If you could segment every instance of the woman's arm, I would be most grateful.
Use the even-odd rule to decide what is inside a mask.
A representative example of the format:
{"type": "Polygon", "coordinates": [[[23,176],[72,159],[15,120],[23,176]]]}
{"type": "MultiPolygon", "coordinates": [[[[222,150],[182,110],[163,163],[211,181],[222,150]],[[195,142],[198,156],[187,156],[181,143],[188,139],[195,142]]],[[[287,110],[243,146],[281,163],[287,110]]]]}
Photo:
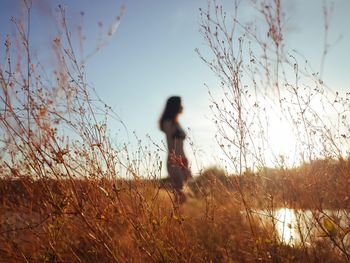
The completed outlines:
{"type": "Polygon", "coordinates": [[[167,142],[168,148],[169,153],[170,153],[175,150],[174,147],[174,138],[173,140],[174,127],[173,123],[170,121],[165,121],[163,125],[163,129],[166,135],[167,142]]]}

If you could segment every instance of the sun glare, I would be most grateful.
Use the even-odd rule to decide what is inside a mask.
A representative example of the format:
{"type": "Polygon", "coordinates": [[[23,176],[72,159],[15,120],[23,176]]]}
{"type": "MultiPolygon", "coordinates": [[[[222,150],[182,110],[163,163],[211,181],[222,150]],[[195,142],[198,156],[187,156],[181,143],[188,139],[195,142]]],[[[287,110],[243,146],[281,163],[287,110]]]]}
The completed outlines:
{"type": "Polygon", "coordinates": [[[267,128],[267,138],[268,148],[266,158],[267,165],[273,165],[277,163],[275,162],[280,162],[282,157],[286,165],[293,165],[296,161],[297,156],[296,155],[297,141],[293,132],[292,126],[284,119],[271,110],[268,127],[267,128]]]}
{"type": "Polygon", "coordinates": [[[297,139],[294,131],[293,126],[282,112],[279,106],[274,103],[263,100],[261,104],[264,110],[261,114],[260,119],[264,121],[264,127],[262,127],[265,137],[263,139],[265,142],[264,152],[265,160],[267,166],[274,166],[283,162],[283,164],[288,166],[297,164],[299,156],[297,152],[297,139]]]}

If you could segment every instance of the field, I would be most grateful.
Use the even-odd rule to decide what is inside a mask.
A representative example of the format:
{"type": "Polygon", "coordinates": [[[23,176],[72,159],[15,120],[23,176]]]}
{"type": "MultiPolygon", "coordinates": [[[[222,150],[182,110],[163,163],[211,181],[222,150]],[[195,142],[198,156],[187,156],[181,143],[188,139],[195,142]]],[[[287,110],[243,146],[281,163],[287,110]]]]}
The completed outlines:
{"type": "Polygon", "coordinates": [[[343,228],[332,216],[328,219],[320,216],[318,228],[321,234],[306,241],[291,246],[283,243],[274,226],[273,212],[282,207],[298,209],[311,209],[321,215],[327,210],[345,211],[347,226],[349,223],[349,159],[340,162],[318,161],[316,165],[308,165],[292,171],[284,170],[265,170],[262,175],[248,174],[242,177],[224,175],[223,171],[217,168],[209,169],[189,183],[186,189],[188,199],[183,205],[175,204],[171,188],[166,188],[156,180],[123,180],[91,179],[79,180],[75,179],[57,180],[47,179],[33,180],[25,176],[16,180],[2,180],[0,186],[1,200],[1,243],[0,258],[5,262],[140,262],[347,262],[349,253],[348,236],[349,230],[343,228]],[[272,214],[264,220],[265,224],[261,224],[259,215],[255,211],[268,211],[272,214]],[[323,183],[314,184],[312,175],[316,173],[323,183]]]}

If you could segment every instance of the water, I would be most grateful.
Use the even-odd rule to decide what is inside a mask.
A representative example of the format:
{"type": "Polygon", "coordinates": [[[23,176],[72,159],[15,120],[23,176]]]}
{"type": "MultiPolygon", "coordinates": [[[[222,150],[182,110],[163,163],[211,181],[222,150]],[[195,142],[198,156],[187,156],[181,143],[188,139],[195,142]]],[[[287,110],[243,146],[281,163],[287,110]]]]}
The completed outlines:
{"type": "Polygon", "coordinates": [[[328,236],[332,236],[336,241],[343,242],[348,246],[350,245],[350,212],[345,210],[325,210],[321,211],[303,210],[298,210],[286,208],[281,208],[273,211],[273,212],[265,210],[259,210],[254,213],[261,224],[264,227],[274,226],[278,240],[285,244],[292,245],[309,245],[318,239],[327,237],[328,236]]]}

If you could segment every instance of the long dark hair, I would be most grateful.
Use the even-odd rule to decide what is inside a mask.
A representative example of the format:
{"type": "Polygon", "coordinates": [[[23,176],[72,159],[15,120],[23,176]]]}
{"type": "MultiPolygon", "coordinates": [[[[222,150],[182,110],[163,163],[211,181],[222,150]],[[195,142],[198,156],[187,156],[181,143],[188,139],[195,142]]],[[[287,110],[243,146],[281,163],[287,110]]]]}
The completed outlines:
{"type": "Polygon", "coordinates": [[[181,97],[177,96],[173,96],[169,98],[168,97],[165,108],[161,117],[159,121],[159,126],[162,131],[164,131],[163,128],[164,121],[168,120],[175,121],[176,116],[181,112],[181,97]]]}

